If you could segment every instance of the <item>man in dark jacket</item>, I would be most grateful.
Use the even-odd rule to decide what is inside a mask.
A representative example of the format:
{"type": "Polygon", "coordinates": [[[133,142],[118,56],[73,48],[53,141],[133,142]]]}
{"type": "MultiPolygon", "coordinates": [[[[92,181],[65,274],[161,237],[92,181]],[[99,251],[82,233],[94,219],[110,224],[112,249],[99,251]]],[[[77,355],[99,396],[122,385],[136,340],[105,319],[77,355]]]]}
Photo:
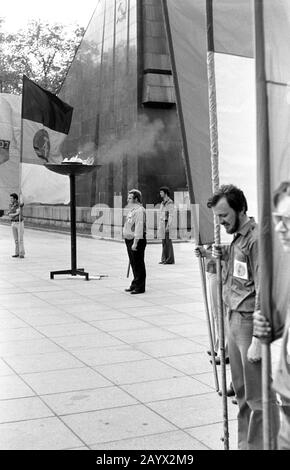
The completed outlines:
{"type": "Polygon", "coordinates": [[[159,236],[162,240],[162,253],[161,260],[158,264],[175,264],[173,245],[170,235],[170,228],[172,224],[173,219],[174,203],[170,196],[170,192],[168,187],[164,186],[160,188],[160,195],[162,200],[160,208],[159,231],[159,236]]]}

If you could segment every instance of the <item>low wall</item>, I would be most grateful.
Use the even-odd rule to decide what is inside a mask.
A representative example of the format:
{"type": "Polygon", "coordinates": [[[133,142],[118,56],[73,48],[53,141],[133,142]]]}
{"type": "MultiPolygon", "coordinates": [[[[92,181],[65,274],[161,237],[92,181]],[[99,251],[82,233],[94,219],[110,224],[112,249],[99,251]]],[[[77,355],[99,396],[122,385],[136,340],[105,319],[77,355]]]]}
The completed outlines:
{"type": "MultiPolygon", "coordinates": [[[[70,231],[70,206],[55,206],[33,205],[26,205],[23,210],[23,214],[25,222],[28,225],[37,226],[47,228],[65,230],[70,231]]],[[[91,208],[79,207],[76,210],[76,223],[78,232],[89,233],[91,232],[91,227],[94,221],[90,214],[91,214],[91,208]]]]}
{"type": "MultiPolygon", "coordinates": [[[[107,207],[76,207],[76,227],[78,233],[91,234],[97,238],[109,238],[122,239],[122,229],[126,215],[126,209],[110,209],[107,207]]],[[[23,210],[23,213],[26,225],[40,228],[44,228],[53,230],[70,231],[70,206],[26,205],[23,210]]],[[[171,238],[175,240],[188,240],[193,238],[191,231],[191,215],[189,210],[179,210],[175,210],[172,234],[171,238]]],[[[159,209],[146,209],[147,231],[147,236],[148,240],[158,240],[159,209]]]]}

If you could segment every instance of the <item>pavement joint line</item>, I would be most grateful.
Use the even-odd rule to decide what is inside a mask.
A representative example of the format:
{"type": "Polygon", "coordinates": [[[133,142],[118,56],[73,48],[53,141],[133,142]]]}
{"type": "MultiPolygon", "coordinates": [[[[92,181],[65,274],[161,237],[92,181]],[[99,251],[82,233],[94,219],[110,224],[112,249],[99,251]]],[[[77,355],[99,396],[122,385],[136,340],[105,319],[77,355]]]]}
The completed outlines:
{"type": "MultiPolygon", "coordinates": [[[[41,398],[52,394],[45,394],[39,395],[35,392],[36,393],[35,397],[40,399],[45,406],[53,413],[54,417],[58,418],[85,446],[88,445],[92,446],[96,444],[88,444],[62,419],[68,416],[72,416],[77,415],[95,413],[102,411],[111,410],[123,408],[128,408],[138,406],[142,406],[146,408],[151,412],[156,415],[164,421],[166,421],[180,431],[184,429],[174,423],[169,419],[159,413],[146,404],[135,397],[125,390],[121,389],[124,392],[133,398],[138,402],[130,405],[126,405],[110,408],[101,409],[85,411],[80,411],[75,413],[61,414],[57,414],[51,406],[44,400],[41,398]]],[[[52,416],[48,416],[46,417],[25,419],[25,420],[12,421],[11,423],[45,420],[46,419],[52,418],[52,416]]],[[[148,434],[142,434],[134,436],[135,438],[148,436],[148,434]]],[[[85,390],[73,390],[65,393],[70,393],[83,391],[85,390]]],[[[33,390],[31,386],[27,382],[23,381],[30,387],[33,390]]],[[[116,388],[121,388],[119,385],[115,384],[116,388]]],[[[9,422],[4,422],[0,424],[9,424],[9,422]]],[[[88,387],[85,391],[89,391],[88,387]]],[[[90,390],[96,390],[95,389],[90,390]]]]}
{"type": "MultiPolygon", "coordinates": [[[[200,441],[199,441],[194,437],[190,435],[186,432],[182,430],[177,430],[179,431],[173,430],[169,431],[168,431],[160,433],[155,433],[144,436],[137,436],[137,440],[140,437],[151,437],[163,435],[165,436],[168,434],[179,432],[184,432],[192,439],[202,444],[210,449],[206,444],[204,444],[200,441]]],[[[106,444],[122,442],[130,441],[136,438],[134,437],[130,437],[128,438],[124,438],[120,440],[102,441],[104,442],[91,444],[91,447],[98,446],[96,445],[102,444],[106,444]]]]}

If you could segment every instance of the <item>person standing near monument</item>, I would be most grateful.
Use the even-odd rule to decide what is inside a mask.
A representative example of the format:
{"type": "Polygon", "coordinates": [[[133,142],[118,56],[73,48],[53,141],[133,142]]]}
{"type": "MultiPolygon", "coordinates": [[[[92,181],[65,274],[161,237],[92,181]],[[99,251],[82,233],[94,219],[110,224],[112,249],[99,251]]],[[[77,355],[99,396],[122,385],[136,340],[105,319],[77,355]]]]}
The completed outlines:
{"type": "Polygon", "coordinates": [[[24,258],[25,254],[23,237],[24,239],[24,222],[22,214],[21,207],[23,207],[23,204],[19,204],[18,195],[15,193],[10,193],[10,200],[9,209],[7,214],[11,221],[12,231],[15,244],[15,254],[11,256],[14,258],[24,258]]]}
{"type": "Polygon", "coordinates": [[[161,260],[158,264],[175,264],[174,253],[172,241],[170,235],[170,227],[172,226],[174,207],[174,203],[170,196],[170,191],[168,187],[164,186],[160,188],[160,195],[162,200],[160,208],[159,231],[159,236],[162,240],[162,251],[161,260]]]}
{"type": "Polygon", "coordinates": [[[130,292],[132,294],[140,294],[145,292],[146,276],[145,260],[144,260],[146,244],[146,215],[144,207],[142,205],[142,195],[140,191],[136,189],[133,189],[129,191],[127,200],[129,209],[124,226],[123,231],[129,259],[133,274],[133,279],[129,288],[125,289],[126,292],[130,292]]]}
{"type": "MultiPolygon", "coordinates": [[[[220,225],[224,226],[227,233],[234,235],[230,246],[214,246],[214,256],[220,256],[224,262],[223,273],[223,299],[226,306],[228,318],[228,342],[229,356],[233,387],[236,394],[239,407],[238,420],[238,449],[243,450],[263,450],[262,386],[261,363],[261,345],[259,339],[254,335],[253,324],[253,313],[260,310],[259,283],[260,282],[258,256],[258,234],[257,225],[253,218],[248,217],[247,212],[248,208],[247,201],[242,191],[234,185],[222,185],[208,201],[208,207],[212,209],[220,225]]],[[[272,392],[270,405],[273,418],[273,433],[271,437],[274,441],[279,423],[278,411],[275,394],[272,392]]]]}

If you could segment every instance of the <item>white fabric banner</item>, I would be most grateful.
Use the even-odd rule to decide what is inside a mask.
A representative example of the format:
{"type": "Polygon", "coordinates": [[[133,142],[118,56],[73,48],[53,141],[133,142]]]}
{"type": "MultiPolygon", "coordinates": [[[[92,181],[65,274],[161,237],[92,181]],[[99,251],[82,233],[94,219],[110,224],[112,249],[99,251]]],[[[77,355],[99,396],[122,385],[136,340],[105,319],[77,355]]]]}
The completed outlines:
{"type": "Polygon", "coordinates": [[[45,166],[25,163],[21,163],[21,190],[24,204],[34,203],[49,204],[69,204],[70,198],[69,177],[64,175],[60,175],[49,170],[45,166]]]}
{"type": "Polygon", "coordinates": [[[19,192],[19,166],[20,156],[21,134],[21,96],[8,94],[4,93],[0,93],[0,139],[3,143],[2,147],[8,147],[7,143],[4,146],[4,142],[9,142],[9,149],[1,148],[0,153],[0,209],[8,209],[10,200],[9,195],[13,192],[19,192]]]}

